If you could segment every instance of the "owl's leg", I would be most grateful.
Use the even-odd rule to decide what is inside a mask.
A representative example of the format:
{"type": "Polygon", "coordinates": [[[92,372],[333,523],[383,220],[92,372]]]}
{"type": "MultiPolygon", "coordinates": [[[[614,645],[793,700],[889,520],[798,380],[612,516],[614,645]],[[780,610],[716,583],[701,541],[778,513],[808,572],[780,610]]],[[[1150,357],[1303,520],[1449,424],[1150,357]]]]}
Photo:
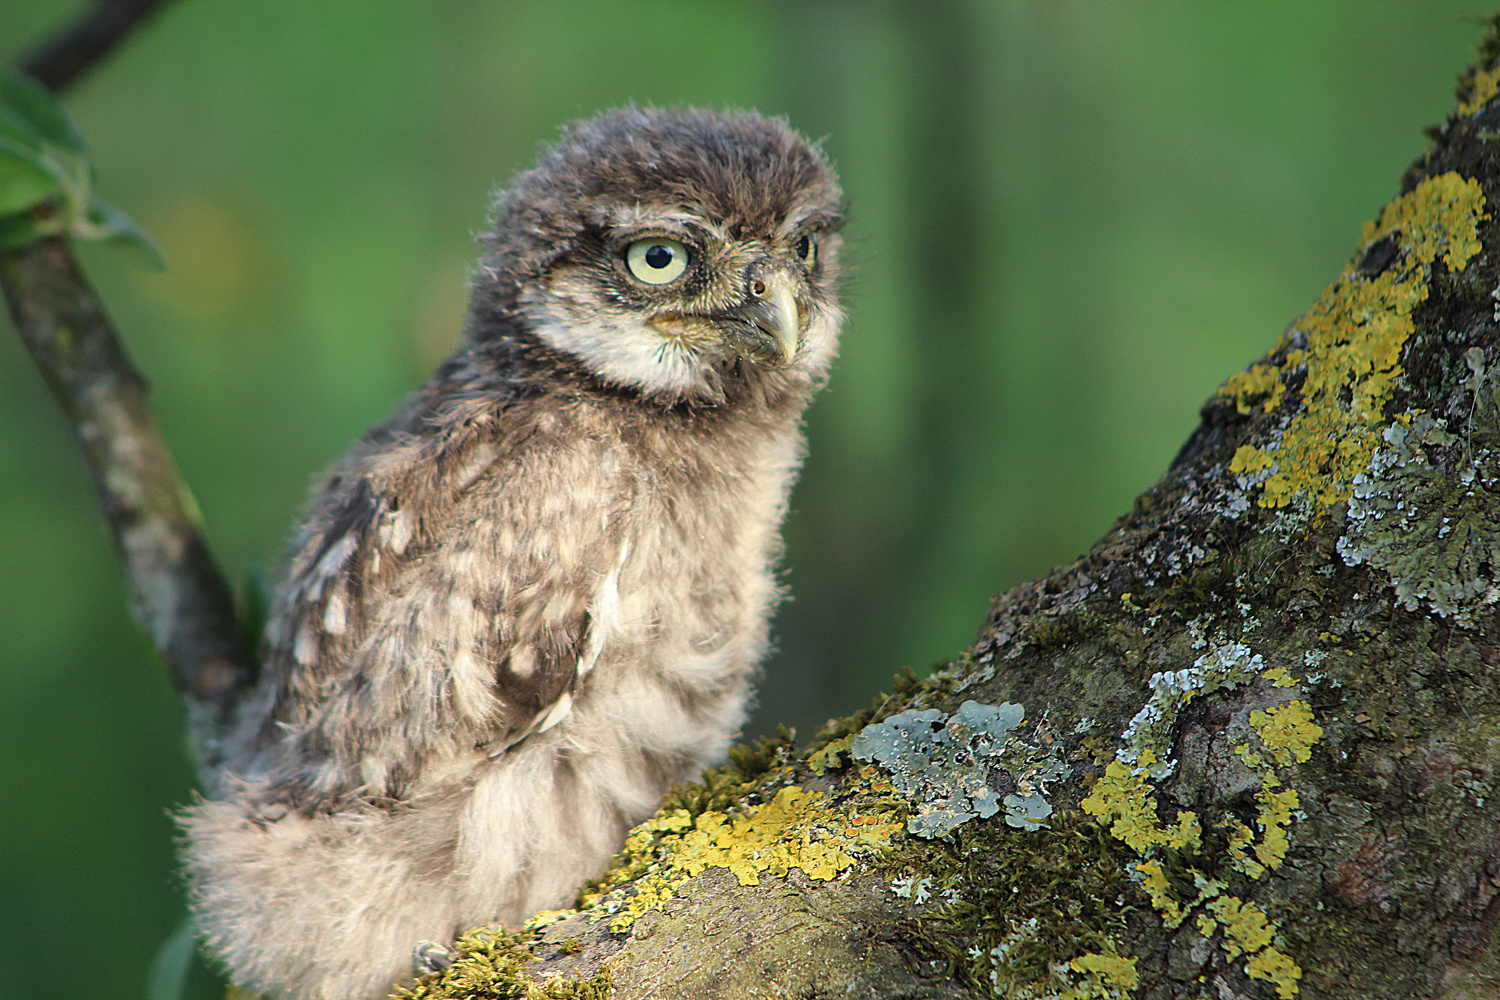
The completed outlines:
{"type": "Polygon", "coordinates": [[[435,941],[425,940],[418,943],[413,950],[412,957],[413,974],[418,977],[436,972],[445,971],[453,966],[453,951],[446,945],[435,941]]]}

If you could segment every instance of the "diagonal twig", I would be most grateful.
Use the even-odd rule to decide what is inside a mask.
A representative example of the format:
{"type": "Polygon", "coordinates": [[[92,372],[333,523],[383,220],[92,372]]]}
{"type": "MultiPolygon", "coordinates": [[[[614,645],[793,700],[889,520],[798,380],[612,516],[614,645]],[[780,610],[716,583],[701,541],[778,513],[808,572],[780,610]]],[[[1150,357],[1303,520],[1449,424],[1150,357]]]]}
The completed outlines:
{"type": "MultiPolygon", "coordinates": [[[[123,563],[132,612],[164,658],[189,711],[190,728],[204,769],[217,764],[219,741],[241,693],[254,681],[254,664],[239,636],[231,591],[208,551],[198,511],[156,426],[148,404],[146,386],[76,262],[65,237],[51,237],[19,250],[0,252],[0,284],[17,330],[78,437],[123,563]]],[[[103,0],[77,23],[24,60],[27,71],[55,89],[77,79],[157,5],[160,0],[103,0]]]]}
{"type": "Polygon", "coordinates": [[[101,0],[66,29],[31,49],[19,61],[20,68],[56,93],[64,90],[95,65],[131,31],[163,4],[165,0],[101,0]]]}

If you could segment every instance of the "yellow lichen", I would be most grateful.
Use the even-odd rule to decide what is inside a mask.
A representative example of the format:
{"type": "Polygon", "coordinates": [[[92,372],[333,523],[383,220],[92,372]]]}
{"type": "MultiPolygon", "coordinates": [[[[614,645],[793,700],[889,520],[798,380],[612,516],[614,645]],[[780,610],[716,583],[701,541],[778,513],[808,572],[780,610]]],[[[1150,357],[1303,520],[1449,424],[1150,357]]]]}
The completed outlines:
{"type": "Polygon", "coordinates": [[[782,788],[770,802],[733,815],[710,810],[694,817],[681,808],[658,816],[637,827],[626,841],[625,862],[617,866],[600,886],[584,895],[585,908],[604,902],[606,910],[616,914],[610,925],[612,932],[624,931],[644,912],[661,909],[677,887],[710,868],[723,867],[734,873],[742,885],[759,885],[761,875],[784,876],[795,867],[812,879],[830,880],[855,864],[855,853],[888,850],[892,836],[905,827],[900,818],[857,814],[852,808],[832,806],[825,795],[793,786],[782,788]]]}
{"type": "Polygon", "coordinates": [[[452,965],[440,974],[422,979],[409,988],[398,989],[393,995],[398,1000],[451,1000],[458,997],[505,997],[517,1000],[605,1000],[613,993],[613,973],[607,963],[590,978],[585,979],[553,973],[538,981],[529,970],[535,959],[524,938],[492,927],[480,927],[462,934],[454,944],[452,965]]]}
{"type": "Polygon", "coordinates": [[[1323,729],[1315,722],[1312,710],[1306,702],[1295,700],[1285,705],[1251,713],[1250,722],[1277,763],[1285,766],[1294,762],[1303,763],[1310,759],[1312,746],[1323,736],[1323,729]]]}
{"type": "Polygon", "coordinates": [[[1239,414],[1249,414],[1253,400],[1268,396],[1272,397],[1266,404],[1266,412],[1273,410],[1284,387],[1279,377],[1279,368],[1262,363],[1256,363],[1247,371],[1231,376],[1220,390],[1222,394],[1234,397],[1239,414]]]}
{"type": "Polygon", "coordinates": [[[1197,919],[1197,927],[1205,938],[1211,937],[1218,927],[1224,928],[1223,948],[1227,959],[1234,960],[1243,954],[1248,956],[1245,971],[1249,978],[1271,982],[1281,1000],[1289,1000],[1298,995],[1301,970],[1295,961],[1273,945],[1275,928],[1261,909],[1253,903],[1230,896],[1221,896],[1211,901],[1197,919]]]}
{"type": "Polygon", "coordinates": [[[1058,994],[1060,1000],[1123,1000],[1139,985],[1139,978],[1136,968],[1136,959],[1095,953],[1086,953],[1071,960],[1068,965],[1071,970],[1085,976],[1086,980],[1058,994]]]}
{"type": "Polygon", "coordinates": [[[1264,867],[1271,870],[1278,868],[1285,859],[1289,846],[1287,830],[1292,821],[1293,815],[1300,807],[1300,800],[1297,792],[1291,788],[1276,790],[1279,780],[1272,774],[1265,777],[1262,788],[1257,797],[1261,805],[1258,821],[1263,833],[1262,841],[1254,847],[1256,856],[1264,867]]]}
{"type": "Polygon", "coordinates": [[[1280,781],[1273,772],[1262,776],[1262,787],[1256,795],[1261,807],[1256,820],[1263,834],[1258,844],[1250,827],[1230,816],[1223,825],[1229,834],[1227,849],[1234,868],[1254,879],[1261,879],[1268,871],[1277,869],[1284,861],[1290,846],[1287,830],[1300,806],[1300,798],[1294,789],[1279,789],[1280,781]]]}
{"type": "MultiPolygon", "coordinates": [[[[1247,766],[1261,773],[1261,787],[1256,794],[1260,807],[1256,821],[1263,834],[1258,844],[1249,827],[1231,817],[1223,824],[1229,832],[1228,852],[1234,868],[1256,880],[1283,864],[1290,845],[1288,830],[1301,804],[1295,789],[1281,787],[1281,781],[1264,755],[1243,744],[1233,750],[1247,766]]],[[[1304,702],[1294,700],[1282,706],[1251,712],[1250,722],[1276,764],[1285,766],[1310,760],[1312,745],[1323,736],[1323,729],[1314,722],[1311,707],[1304,702]]]]}
{"type": "Polygon", "coordinates": [[[1467,98],[1459,105],[1459,115],[1470,115],[1482,108],[1500,89],[1500,66],[1495,69],[1486,71],[1477,71],[1474,76],[1472,87],[1467,98]]]}
{"type": "Polygon", "coordinates": [[[1250,445],[1242,445],[1236,451],[1230,462],[1230,470],[1238,474],[1246,474],[1253,475],[1270,467],[1275,463],[1270,454],[1250,445]]]}
{"type": "Polygon", "coordinates": [[[1211,900],[1196,921],[1199,932],[1209,938],[1218,926],[1223,926],[1225,933],[1223,944],[1226,958],[1233,960],[1244,954],[1252,954],[1272,944],[1274,930],[1264,912],[1255,904],[1230,895],[1224,895],[1211,900]]]}
{"type": "Polygon", "coordinates": [[[1160,861],[1143,861],[1134,866],[1136,871],[1142,878],[1142,886],[1150,897],[1153,907],[1161,913],[1166,927],[1173,930],[1181,924],[1186,915],[1172,895],[1170,886],[1160,861]]]}
{"type": "MultiPolygon", "coordinates": [[[[1223,946],[1228,959],[1246,958],[1245,975],[1272,983],[1282,1000],[1297,996],[1301,971],[1297,964],[1273,945],[1276,928],[1259,906],[1226,893],[1225,883],[1207,877],[1191,866],[1184,867],[1200,889],[1195,900],[1178,900],[1168,875],[1161,848],[1185,853],[1202,851],[1197,815],[1179,811],[1177,825],[1169,828],[1159,821],[1150,776],[1157,759],[1152,749],[1140,748],[1133,767],[1119,760],[1112,761],[1081,805],[1087,813],[1110,825],[1111,834],[1145,857],[1134,865],[1135,873],[1167,929],[1173,930],[1195,913],[1197,927],[1206,938],[1224,928],[1223,946]]],[[[1259,776],[1257,825],[1262,833],[1258,840],[1253,828],[1230,814],[1218,823],[1226,833],[1229,866],[1257,881],[1284,864],[1290,847],[1289,830],[1301,806],[1296,790],[1284,787],[1275,767],[1306,762],[1323,732],[1306,701],[1293,700],[1281,705],[1251,712],[1248,720],[1265,748],[1261,753],[1244,744],[1234,748],[1241,760],[1259,776]]],[[[1298,680],[1284,667],[1262,671],[1275,688],[1297,687],[1298,680]]]]}
{"type": "Polygon", "coordinates": [[[1246,973],[1249,978],[1270,982],[1275,988],[1280,1000],[1291,1000],[1298,995],[1302,971],[1295,961],[1274,947],[1268,947],[1248,959],[1246,966],[1246,973]]]}
{"type": "Polygon", "coordinates": [[[576,909],[556,909],[541,911],[528,918],[523,925],[523,929],[529,932],[543,929],[549,926],[577,913],[576,909]]]}
{"type": "Polygon", "coordinates": [[[1234,868],[1254,879],[1261,879],[1266,873],[1266,867],[1252,857],[1250,849],[1255,841],[1254,833],[1247,825],[1231,818],[1225,824],[1229,831],[1229,839],[1227,850],[1234,868]]]}
{"type": "Polygon", "coordinates": [[[1115,955],[1100,955],[1091,952],[1076,958],[1068,964],[1068,968],[1087,977],[1086,981],[1058,995],[1059,1000],[1124,1000],[1140,983],[1140,975],[1136,971],[1136,960],[1115,955]]]}
{"type": "Polygon", "coordinates": [[[1165,826],[1159,822],[1148,782],[1149,769],[1157,760],[1151,750],[1142,750],[1135,769],[1117,760],[1111,762],[1088,796],[1080,804],[1085,811],[1101,821],[1111,821],[1110,833],[1139,853],[1158,846],[1174,849],[1198,849],[1201,842],[1201,831],[1196,814],[1179,810],[1175,826],[1165,826]]]}
{"type": "Polygon", "coordinates": [[[1279,364],[1262,363],[1226,382],[1219,391],[1247,413],[1253,400],[1270,393],[1264,409],[1271,413],[1281,405],[1287,378],[1305,365],[1301,408],[1291,418],[1279,442],[1262,448],[1243,446],[1234,455],[1230,469],[1242,473],[1277,468],[1264,482],[1257,502],[1264,507],[1283,507],[1300,495],[1318,512],[1349,498],[1352,477],[1366,468],[1376,446],[1397,376],[1401,351],[1414,329],[1412,311],[1428,297],[1433,263],[1441,257],[1448,269],[1460,272],[1480,249],[1476,225],[1484,216],[1484,197],[1477,182],[1453,172],[1426,179],[1386,207],[1378,222],[1366,224],[1357,263],[1376,242],[1395,236],[1398,246],[1373,276],[1352,265],[1293,327],[1306,339],[1306,349],[1290,350],[1279,364]]]}
{"type": "Polygon", "coordinates": [[[1298,682],[1284,667],[1275,667],[1265,671],[1262,676],[1272,681],[1273,685],[1278,688],[1292,688],[1297,686],[1298,682]]]}
{"type": "Polygon", "coordinates": [[[840,766],[840,755],[848,752],[851,746],[856,734],[850,734],[839,739],[834,740],[815,751],[810,755],[807,762],[810,769],[815,774],[821,776],[825,774],[827,770],[840,766]]]}

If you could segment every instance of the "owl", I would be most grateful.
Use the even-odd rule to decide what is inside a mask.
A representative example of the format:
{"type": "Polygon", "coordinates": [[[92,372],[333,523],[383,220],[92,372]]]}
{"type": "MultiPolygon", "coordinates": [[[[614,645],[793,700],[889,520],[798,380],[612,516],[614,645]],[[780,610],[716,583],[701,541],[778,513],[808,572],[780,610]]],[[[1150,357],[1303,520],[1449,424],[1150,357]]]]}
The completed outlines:
{"type": "Polygon", "coordinates": [[[180,813],[184,863],[198,930],[239,985],[279,998],[334,1000],[381,996],[413,974],[413,948],[492,921],[514,926],[536,911],[570,905],[668,789],[721,758],[743,720],[779,590],[773,570],[789,491],[803,454],[800,417],[833,360],[841,314],[837,298],[841,193],[823,154],[782,121],[754,114],[627,108],[576,125],[498,195],[476,268],[463,346],[393,416],[351,447],[316,488],[267,623],[261,679],[219,752],[227,762],[200,800],[180,813]]]}

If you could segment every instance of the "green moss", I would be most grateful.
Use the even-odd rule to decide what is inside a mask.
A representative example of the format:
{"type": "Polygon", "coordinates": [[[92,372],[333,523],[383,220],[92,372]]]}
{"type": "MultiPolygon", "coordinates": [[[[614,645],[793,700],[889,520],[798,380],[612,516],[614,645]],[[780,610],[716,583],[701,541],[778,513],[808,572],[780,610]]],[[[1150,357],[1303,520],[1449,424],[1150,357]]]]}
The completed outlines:
{"type": "Polygon", "coordinates": [[[1240,447],[1231,461],[1231,471],[1252,476],[1267,472],[1257,503],[1264,507],[1283,507],[1298,498],[1318,514],[1350,497],[1352,479],[1366,468],[1375,450],[1400,367],[1401,352],[1414,329],[1413,310],[1428,297],[1434,263],[1441,260],[1450,271],[1462,271],[1480,248],[1477,227],[1484,214],[1484,198],[1478,183],[1452,172],[1426,179],[1387,206],[1378,221],[1366,225],[1357,259],[1296,324],[1278,352],[1279,362],[1261,364],[1228,380],[1220,390],[1244,413],[1259,403],[1268,414],[1283,406],[1293,375],[1302,374],[1301,402],[1276,444],[1240,447]],[[1372,254],[1372,247],[1384,243],[1385,252],[1372,254]]]}
{"type": "MultiPolygon", "coordinates": [[[[1127,910],[1119,904],[1129,884],[1104,831],[1076,810],[1055,815],[1049,827],[1033,832],[1015,832],[994,824],[969,824],[958,829],[951,841],[906,840],[893,857],[898,863],[929,875],[937,886],[950,887],[947,900],[937,901],[920,915],[918,925],[924,939],[945,956],[959,980],[988,995],[1020,997],[1066,996],[1069,989],[1087,989],[1101,981],[1103,970],[1073,970],[1070,960],[1091,954],[1118,956],[1127,910]]],[[[1072,996],[1113,996],[1081,991],[1072,996]]]]}
{"type": "Polygon", "coordinates": [[[426,977],[410,989],[398,991],[394,996],[403,1000],[455,1000],[474,997],[501,998],[508,1000],[607,1000],[614,980],[607,966],[588,979],[554,976],[539,983],[526,974],[527,967],[535,960],[522,937],[493,929],[475,929],[461,936],[455,943],[453,966],[441,973],[426,977]]]}
{"type": "Polygon", "coordinates": [[[658,811],[659,816],[681,809],[692,817],[708,811],[722,811],[732,808],[768,777],[789,782],[795,748],[789,737],[785,736],[775,739],[760,739],[750,746],[737,746],[730,749],[731,763],[722,767],[705,770],[697,782],[673,788],[664,799],[658,811]]]}

